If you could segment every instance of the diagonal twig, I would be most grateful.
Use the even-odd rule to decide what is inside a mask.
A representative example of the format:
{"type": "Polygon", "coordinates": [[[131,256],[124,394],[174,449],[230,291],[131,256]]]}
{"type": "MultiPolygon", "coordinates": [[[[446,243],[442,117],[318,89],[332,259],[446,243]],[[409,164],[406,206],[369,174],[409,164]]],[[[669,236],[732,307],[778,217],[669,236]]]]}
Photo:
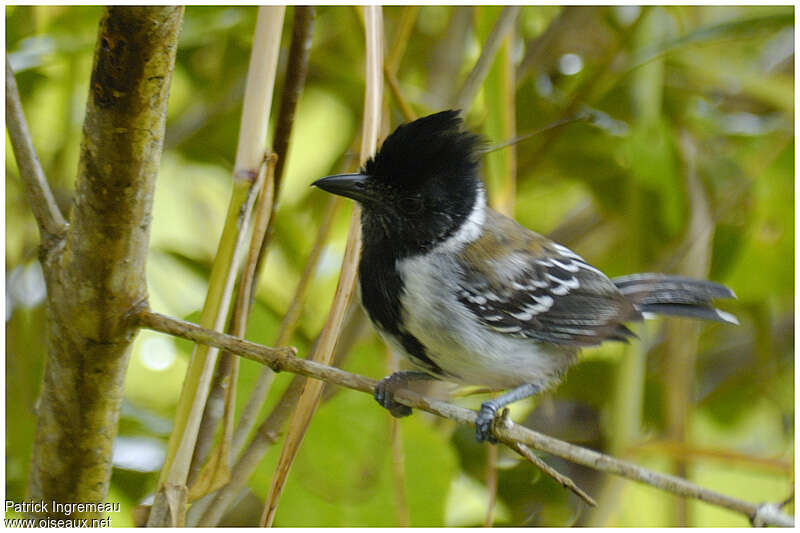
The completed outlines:
{"type": "Polygon", "coordinates": [[[389,65],[384,65],[384,74],[392,95],[401,111],[406,121],[411,122],[416,118],[416,115],[400,90],[398,81],[395,73],[389,69],[389,65]]]}
{"type": "Polygon", "coordinates": [[[399,68],[416,21],[420,6],[406,5],[402,14],[390,48],[385,63],[385,67],[391,73],[396,74],[399,68]]]}
{"type": "Polygon", "coordinates": [[[562,486],[568,489],[574,493],[590,506],[596,506],[594,499],[577,486],[570,478],[560,473],[551,467],[544,461],[533,453],[527,446],[518,442],[513,442],[507,445],[515,451],[527,459],[544,473],[552,478],[562,486]]]}
{"type": "Polygon", "coordinates": [[[475,97],[487,74],[496,54],[507,34],[512,28],[521,6],[506,6],[501,12],[482,50],[480,57],[465,81],[455,100],[457,109],[461,109],[465,112],[469,109],[475,97]]]}
{"type": "Polygon", "coordinates": [[[17,85],[13,71],[6,54],[6,122],[9,136],[18,166],[23,187],[39,229],[43,243],[46,247],[49,240],[63,235],[67,228],[67,223],[58,207],[36,153],[27,125],[21,103],[17,85]]]}

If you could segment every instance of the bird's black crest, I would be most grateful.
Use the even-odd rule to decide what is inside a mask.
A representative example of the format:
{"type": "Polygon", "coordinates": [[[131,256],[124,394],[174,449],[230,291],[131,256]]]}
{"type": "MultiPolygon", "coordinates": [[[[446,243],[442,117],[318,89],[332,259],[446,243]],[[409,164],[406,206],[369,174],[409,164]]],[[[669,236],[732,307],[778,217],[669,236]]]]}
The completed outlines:
{"type": "Polygon", "coordinates": [[[479,136],[463,129],[463,121],[458,110],[447,110],[421,118],[400,126],[386,139],[376,155],[365,164],[364,173],[377,178],[390,180],[397,185],[413,187],[432,176],[437,176],[446,180],[476,177],[480,153],[484,143],[479,136]]]}

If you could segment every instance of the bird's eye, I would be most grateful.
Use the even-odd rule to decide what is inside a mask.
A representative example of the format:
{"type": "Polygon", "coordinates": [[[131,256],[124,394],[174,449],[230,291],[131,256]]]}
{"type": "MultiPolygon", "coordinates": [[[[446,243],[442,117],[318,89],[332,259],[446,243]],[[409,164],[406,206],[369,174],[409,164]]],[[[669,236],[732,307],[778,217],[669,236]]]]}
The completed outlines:
{"type": "Polygon", "coordinates": [[[399,200],[399,207],[401,211],[405,214],[417,214],[422,211],[423,203],[421,199],[416,197],[406,197],[399,200]]]}

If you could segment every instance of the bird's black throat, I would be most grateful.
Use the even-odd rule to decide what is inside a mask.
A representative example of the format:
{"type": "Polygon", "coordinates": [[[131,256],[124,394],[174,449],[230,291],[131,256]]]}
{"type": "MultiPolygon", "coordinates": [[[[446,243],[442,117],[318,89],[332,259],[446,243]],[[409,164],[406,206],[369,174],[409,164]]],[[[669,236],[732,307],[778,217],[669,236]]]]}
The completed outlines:
{"type": "Polygon", "coordinates": [[[359,280],[362,304],[372,322],[381,330],[397,339],[415,363],[435,375],[443,375],[443,372],[430,357],[419,340],[401,327],[402,321],[402,308],[401,297],[405,289],[403,281],[396,268],[396,255],[386,246],[386,242],[368,244],[365,239],[359,265],[359,280]]]}

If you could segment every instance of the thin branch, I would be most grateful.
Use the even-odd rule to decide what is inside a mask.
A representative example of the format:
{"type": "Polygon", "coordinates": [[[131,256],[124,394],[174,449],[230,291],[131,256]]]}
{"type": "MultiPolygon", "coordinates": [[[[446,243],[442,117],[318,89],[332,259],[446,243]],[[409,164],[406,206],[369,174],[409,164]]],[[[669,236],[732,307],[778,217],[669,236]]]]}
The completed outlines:
{"type": "Polygon", "coordinates": [[[405,7],[398,23],[398,28],[395,33],[392,45],[385,63],[386,69],[393,74],[397,73],[408,43],[416,22],[419,6],[410,5],[405,7]]]}
{"type": "Polygon", "coordinates": [[[523,444],[515,442],[508,446],[527,459],[544,473],[552,478],[562,486],[568,489],[574,493],[590,506],[596,506],[594,499],[577,486],[570,478],[560,473],[551,467],[544,461],[533,453],[528,447],[523,444]]]}
{"type": "Polygon", "coordinates": [[[579,112],[573,115],[556,120],[545,126],[529,132],[515,136],[505,141],[500,142],[487,147],[483,153],[490,153],[511,146],[515,145],[554,128],[575,122],[585,122],[591,120],[591,114],[584,112],[579,112]]]}
{"type": "MultiPolygon", "coordinates": [[[[652,471],[632,463],[562,441],[516,424],[505,418],[500,424],[494,424],[492,429],[495,439],[512,446],[517,443],[524,444],[536,450],[550,454],[593,469],[633,480],[679,496],[693,498],[743,514],[749,518],[756,517],[765,504],[755,504],[737,499],[699,486],[682,479],[652,471]]],[[[275,371],[285,371],[305,376],[372,395],[378,381],[367,377],[296,357],[293,348],[269,348],[144,309],[138,314],[139,326],[223,349],[268,366],[275,371]]],[[[476,416],[474,411],[439,400],[433,399],[405,389],[396,391],[395,399],[401,403],[463,424],[474,425],[476,416]]],[[[760,517],[769,521],[764,524],[779,526],[793,527],[794,518],[786,514],[761,511],[760,517]]]]}
{"type": "Polygon", "coordinates": [[[281,93],[281,100],[277,118],[273,143],[273,151],[279,158],[275,169],[274,188],[274,195],[275,199],[266,232],[260,248],[255,275],[256,279],[260,279],[260,274],[267,255],[267,251],[271,241],[282,182],[283,174],[287,161],[296,108],[306,80],[313,34],[315,11],[314,6],[295,6],[292,36],[289,53],[284,84],[281,93]]]}
{"type": "Polygon", "coordinates": [[[416,22],[419,6],[406,6],[403,12],[391,46],[389,54],[384,65],[384,74],[393,97],[397,103],[406,121],[411,122],[417,117],[401,92],[397,78],[397,72],[403,57],[412,31],[416,22]]]}
{"type": "Polygon", "coordinates": [[[548,25],[545,31],[527,43],[525,47],[525,55],[518,65],[515,77],[518,88],[538,69],[544,70],[543,62],[547,59],[546,54],[554,49],[553,43],[557,41],[558,37],[570,29],[570,25],[574,24],[573,20],[585,16],[589,9],[585,6],[567,6],[562,8],[560,12],[548,25]]]}
{"type": "MultiPolygon", "coordinates": [[[[602,80],[611,70],[611,66],[619,51],[625,48],[636,32],[639,26],[645,18],[645,14],[649,11],[650,6],[644,6],[641,10],[638,17],[626,30],[624,34],[620,36],[619,40],[604,53],[594,73],[589,77],[573,92],[570,100],[564,108],[557,121],[561,121],[573,116],[581,109],[585,109],[585,105],[593,90],[600,85],[602,80]]],[[[560,128],[553,128],[548,130],[542,142],[530,158],[531,163],[526,168],[526,176],[536,175],[532,171],[546,159],[544,156],[564,130],[560,128]]],[[[517,83],[520,84],[525,74],[519,71],[517,83]]],[[[550,25],[565,22],[561,16],[550,25]]],[[[567,10],[573,11],[567,7],[563,13],[566,17],[567,10]]]]}
{"type": "Polygon", "coordinates": [[[501,12],[484,46],[477,62],[465,81],[455,100],[457,109],[461,109],[465,112],[469,109],[475,97],[487,74],[496,54],[507,34],[511,30],[520,10],[520,6],[506,6],[501,12]]]}
{"type": "Polygon", "coordinates": [[[275,130],[273,145],[273,151],[278,155],[278,162],[275,171],[275,186],[276,196],[280,189],[287,158],[294,121],[295,111],[306,80],[314,26],[315,10],[314,6],[295,6],[292,37],[287,64],[287,68],[275,130]]]}
{"type": "Polygon", "coordinates": [[[393,97],[398,105],[406,121],[411,122],[416,118],[416,115],[402,94],[400,90],[396,76],[389,68],[387,64],[384,67],[384,72],[385,78],[388,84],[393,97]]]}
{"type": "Polygon", "coordinates": [[[144,308],[138,315],[138,324],[143,327],[173,336],[190,340],[196,343],[228,351],[235,354],[265,365],[278,371],[283,369],[283,358],[289,357],[296,358],[296,349],[288,347],[271,348],[256,344],[246,340],[202,327],[195,324],[163,315],[144,308]]]}
{"type": "Polygon", "coordinates": [[[630,447],[628,451],[637,455],[653,453],[663,456],[664,455],[675,458],[686,458],[712,460],[740,467],[745,467],[772,472],[783,475],[793,475],[793,466],[791,462],[775,458],[769,458],[757,457],[732,451],[690,447],[686,443],[672,440],[646,442],[630,447]]]}
{"type": "Polygon", "coordinates": [[[40,232],[43,243],[46,247],[51,238],[63,236],[67,228],[67,223],[59,209],[56,203],[34,148],[22,107],[16,81],[6,54],[6,120],[9,136],[18,166],[23,187],[40,232]]]}

